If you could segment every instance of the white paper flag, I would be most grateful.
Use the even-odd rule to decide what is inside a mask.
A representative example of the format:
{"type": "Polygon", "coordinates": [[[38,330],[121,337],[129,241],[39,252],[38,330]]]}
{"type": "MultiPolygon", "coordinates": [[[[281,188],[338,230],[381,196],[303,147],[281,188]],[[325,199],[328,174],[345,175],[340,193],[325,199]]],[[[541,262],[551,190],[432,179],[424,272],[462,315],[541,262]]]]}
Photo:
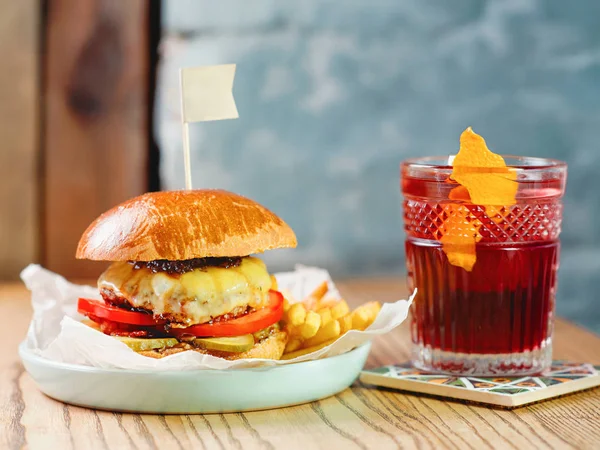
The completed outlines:
{"type": "Polygon", "coordinates": [[[236,66],[235,64],[187,68],[180,68],[182,104],[182,121],[186,123],[204,121],[211,121],[227,119],[234,119],[239,117],[232,92],[236,66]]]}

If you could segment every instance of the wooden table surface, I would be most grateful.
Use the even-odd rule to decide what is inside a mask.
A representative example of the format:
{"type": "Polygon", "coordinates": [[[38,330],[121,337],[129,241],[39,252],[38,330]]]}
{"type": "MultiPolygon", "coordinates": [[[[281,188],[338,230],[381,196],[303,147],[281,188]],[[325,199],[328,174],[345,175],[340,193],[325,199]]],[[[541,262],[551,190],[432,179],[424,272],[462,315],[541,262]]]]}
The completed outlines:
{"type": "MultiPolygon", "coordinates": [[[[39,392],[32,380],[24,371],[17,354],[17,345],[25,335],[31,312],[27,291],[19,284],[0,285],[0,315],[3,321],[0,333],[3,350],[0,354],[0,448],[61,449],[130,449],[272,448],[301,449],[324,448],[330,450],[341,448],[419,448],[477,449],[482,448],[600,448],[600,388],[510,411],[500,410],[367,387],[357,382],[353,387],[333,397],[305,405],[268,411],[231,414],[197,415],[147,415],[104,412],[66,405],[48,398],[39,392]]],[[[555,326],[555,358],[600,363],[600,338],[560,319],[555,326]]],[[[341,281],[338,287],[351,304],[374,299],[389,301],[406,296],[402,281],[387,279],[341,281]]],[[[375,341],[367,365],[371,367],[406,361],[409,356],[409,339],[407,327],[403,325],[392,333],[375,341]]]]}

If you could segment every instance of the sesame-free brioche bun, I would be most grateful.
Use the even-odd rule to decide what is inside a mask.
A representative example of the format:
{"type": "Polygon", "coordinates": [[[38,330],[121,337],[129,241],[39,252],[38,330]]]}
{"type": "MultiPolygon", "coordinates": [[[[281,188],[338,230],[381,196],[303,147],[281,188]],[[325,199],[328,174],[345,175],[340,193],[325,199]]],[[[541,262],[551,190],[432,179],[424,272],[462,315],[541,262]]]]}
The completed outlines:
{"type": "Polygon", "coordinates": [[[277,248],[295,247],[297,243],[295,234],[285,222],[263,206],[245,197],[222,190],[189,190],[185,191],[168,191],[147,193],[116,206],[98,217],[85,231],[79,242],[76,254],[77,259],[116,261],[184,260],[195,258],[244,256],[277,248]]]}

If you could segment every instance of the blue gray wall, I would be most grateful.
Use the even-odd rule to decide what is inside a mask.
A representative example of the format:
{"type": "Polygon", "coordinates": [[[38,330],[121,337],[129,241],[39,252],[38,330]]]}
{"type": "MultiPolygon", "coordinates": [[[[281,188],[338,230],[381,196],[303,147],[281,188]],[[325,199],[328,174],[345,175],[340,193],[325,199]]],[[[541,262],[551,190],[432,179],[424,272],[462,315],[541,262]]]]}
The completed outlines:
{"type": "Polygon", "coordinates": [[[157,136],[163,153],[161,171],[164,188],[183,188],[178,67],[237,62],[234,92],[240,115],[238,120],[191,125],[194,187],[221,187],[250,196],[278,213],[296,230],[300,245],[296,251],[273,251],[264,256],[273,269],[287,268],[298,262],[323,266],[338,276],[385,274],[403,275],[403,249],[398,164],[408,156],[454,153],[460,132],[469,125],[485,137],[495,152],[559,158],[568,161],[570,171],[565,214],[558,308],[560,313],[600,332],[600,302],[596,294],[600,271],[600,2],[594,0],[486,0],[301,0],[174,0],[163,2],[164,24],[157,107],[157,136]]]}

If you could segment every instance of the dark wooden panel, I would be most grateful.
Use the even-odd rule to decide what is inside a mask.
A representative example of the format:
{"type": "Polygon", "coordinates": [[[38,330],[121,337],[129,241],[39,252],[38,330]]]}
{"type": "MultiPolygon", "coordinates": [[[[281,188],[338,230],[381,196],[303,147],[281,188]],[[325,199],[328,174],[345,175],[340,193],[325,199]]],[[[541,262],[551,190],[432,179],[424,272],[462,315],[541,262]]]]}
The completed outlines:
{"type": "Polygon", "coordinates": [[[38,225],[37,205],[38,197],[38,178],[37,174],[39,121],[38,116],[38,32],[40,19],[39,2],[35,0],[0,0],[0,53],[2,60],[0,67],[0,135],[2,140],[0,144],[0,279],[15,278],[25,265],[37,259],[38,225]]]}
{"type": "Polygon", "coordinates": [[[128,198],[144,192],[147,186],[148,124],[148,13],[150,1],[142,0],[52,0],[48,2],[46,39],[44,132],[45,177],[44,242],[44,262],[47,267],[69,277],[91,277],[98,273],[103,264],[75,260],[74,255],[78,239],[89,223],[103,211],[128,198]]]}

